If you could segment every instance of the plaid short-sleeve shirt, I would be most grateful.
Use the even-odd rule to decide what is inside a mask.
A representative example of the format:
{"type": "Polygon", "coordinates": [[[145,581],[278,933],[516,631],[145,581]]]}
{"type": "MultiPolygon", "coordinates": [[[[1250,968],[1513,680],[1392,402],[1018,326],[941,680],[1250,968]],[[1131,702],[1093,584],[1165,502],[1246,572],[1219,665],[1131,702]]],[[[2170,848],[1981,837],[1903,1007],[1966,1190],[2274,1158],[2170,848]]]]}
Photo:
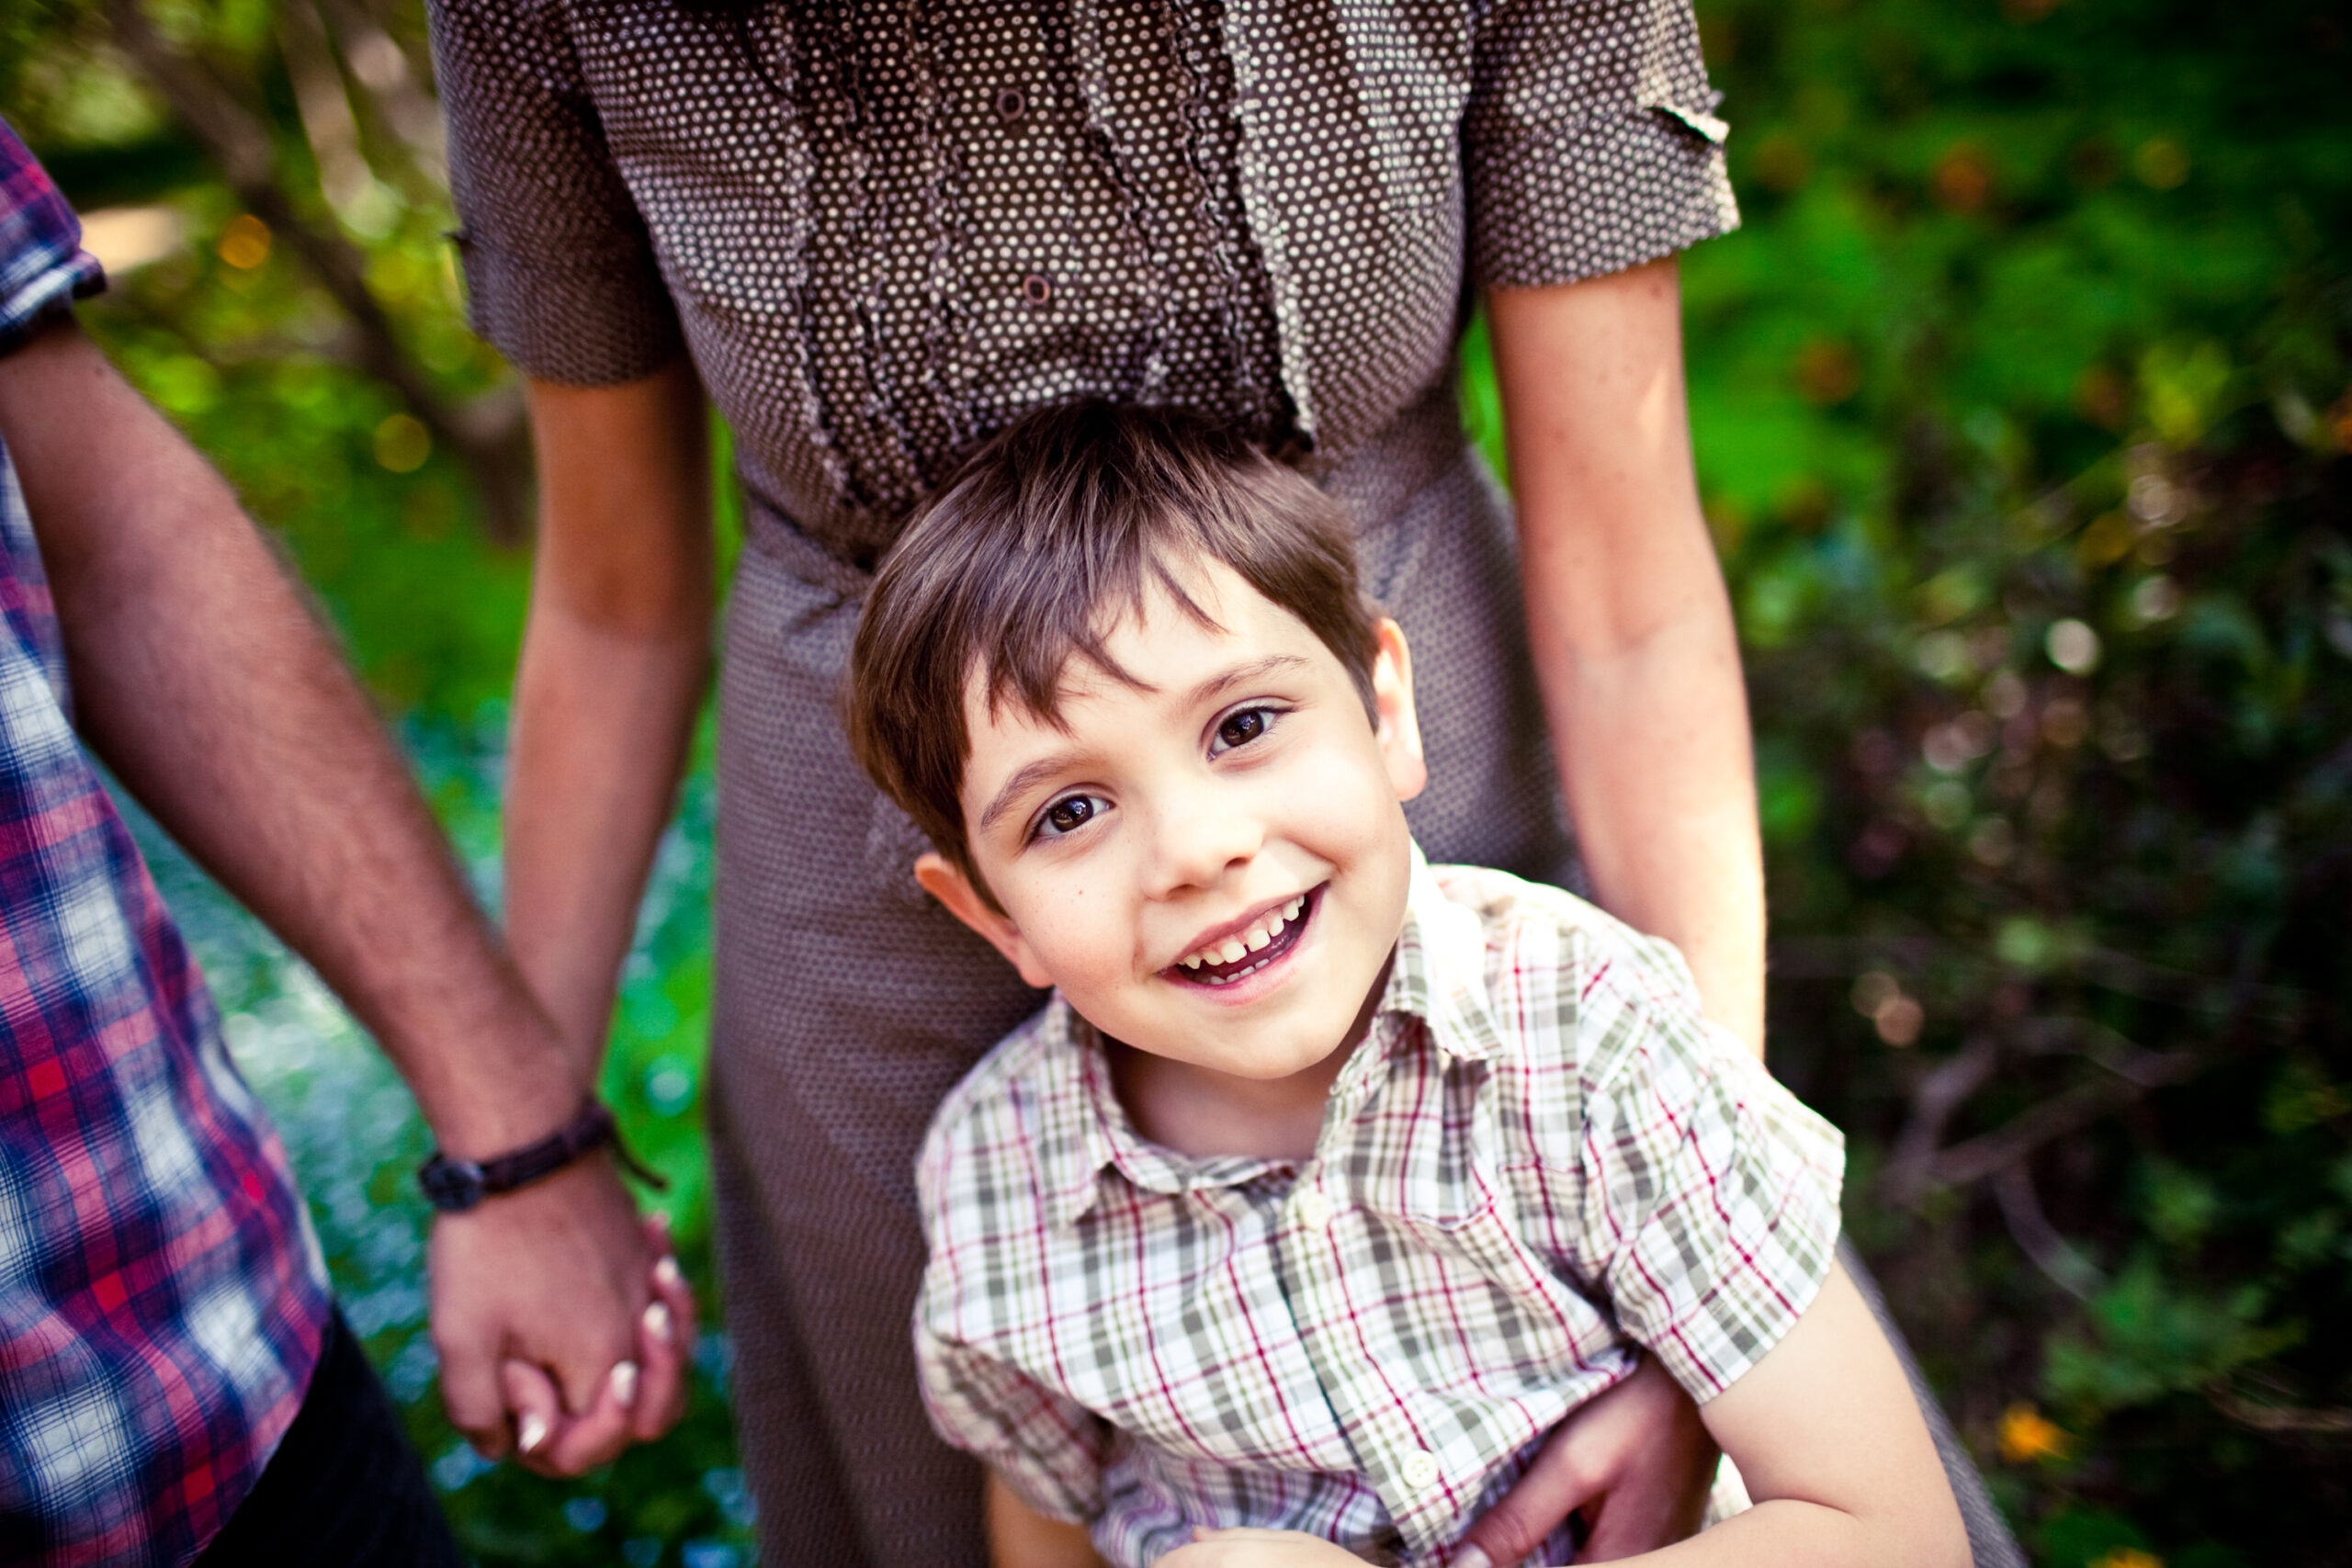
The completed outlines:
{"type": "MultiPolygon", "coordinates": [[[[323,1266],[279,1142],[229,1060],[210,998],[71,723],[62,640],[15,469],[0,445],[0,1560],[10,1563],[173,1565],[195,1556],[251,1488],[303,1400],[329,1309],[323,1266]]],[[[0,123],[0,355],[14,351],[52,313],[103,284],[72,211],[15,134],[0,123]]]]}
{"type": "Polygon", "coordinates": [[[1114,1099],[1100,1046],[1058,998],[988,1058],[940,1111],[919,1168],[930,1260],[915,1323],[924,1395],[942,1435],[982,1458],[1049,1514],[1087,1522],[1112,1562],[1147,1565],[1204,1524],[1306,1529],[1378,1561],[1442,1564],[1563,1415],[1627,1376],[1641,1347],[1702,1403],[1730,1385],[1787,1334],[1827,1275],[1838,1235],[1843,1142],[1733,1040],[1704,1022],[1681,957],[1566,893],[1490,871],[1417,862],[1407,921],[1372,1032],[1337,1079],[1315,1154],[1304,1165],[1182,1157],[1140,1139],[1114,1099]]]}

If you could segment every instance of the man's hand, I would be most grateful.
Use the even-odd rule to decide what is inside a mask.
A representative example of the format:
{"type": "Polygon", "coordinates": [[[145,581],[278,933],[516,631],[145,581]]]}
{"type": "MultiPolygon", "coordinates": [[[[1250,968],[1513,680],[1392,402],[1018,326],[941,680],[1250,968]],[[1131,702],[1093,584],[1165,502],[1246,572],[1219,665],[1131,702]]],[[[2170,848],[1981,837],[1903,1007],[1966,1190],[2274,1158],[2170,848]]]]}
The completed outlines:
{"type": "Polygon", "coordinates": [[[1329,1540],[1302,1532],[1245,1528],[1220,1529],[1197,1528],[1193,1543],[1160,1557],[1154,1568],[1362,1568],[1362,1560],[1329,1540]]]}
{"type": "Polygon", "coordinates": [[[517,1450],[520,1463],[544,1475],[573,1475],[614,1459],[631,1441],[658,1438],[679,1419],[685,1406],[694,1322],[694,1300],[671,1254],[665,1224],[657,1217],[641,1223],[607,1156],[597,1156],[514,1192],[491,1198],[471,1212],[436,1215],[429,1253],[433,1331],[441,1359],[444,1399],[453,1422],[484,1455],[495,1458],[517,1450]]]}
{"type": "Polygon", "coordinates": [[[1691,1400],[1654,1359],[1645,1356],[1634,1374],[1573,1412],[1559,1425],[1513,1489],[1484,1515],[1469,1532],[1470,1550],[1455,1557],[1456,1568],[1506,1567],[1526,1559],[1570,1514],[1580,1514],[1588,1529],[1578,1563],[1628,1558],[1685,1538],[1698,1529],[1720,1456],[1691,1400]]]}

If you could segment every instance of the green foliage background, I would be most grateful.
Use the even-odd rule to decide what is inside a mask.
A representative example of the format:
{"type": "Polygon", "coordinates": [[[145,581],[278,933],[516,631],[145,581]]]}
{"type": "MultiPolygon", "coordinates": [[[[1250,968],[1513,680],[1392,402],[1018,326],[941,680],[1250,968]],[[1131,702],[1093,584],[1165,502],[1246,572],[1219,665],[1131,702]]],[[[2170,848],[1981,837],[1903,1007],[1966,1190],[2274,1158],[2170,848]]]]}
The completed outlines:
{"type": "MultiPolygon", "coordinates": [[[[2347,1561],[2352,1535],[2352,170],[2346,20],[2318,0],[1703,0],[1701,8],[1747,226],[1686,259],[1690,383],[1702,487],[1749,655],[1774,916],[1773,1063],[1852,1137],[1848,1220],[2036,1560],[2058,1568],[2347,1561]]],[[[355,246],[401,351],[450,406],[497,418],[503,371],[465,332],[430,142],[398,111],[427,73],[411,0],[40,0],[0,15],[0,106],[85,210],[164,207],[184,236],[83,314],[136,380],[220,463],[288,547],[410,743],[438,807],[492,900],[502,708],[528,577],[526,553],[490,542],[474,467],[403,420],[402,398],[362,369],[352,321],[289,244],[224,246],[253,192],[232,190],[120,33],[126,11],[264,123],[291,212],[355,246]],[[341,84],[365,181],[303,82],[341,84]]],[[[151,831],[145,837],[229,1012],[240,1057],[288,1130],[349,1310],[401,1398],[467,1543],[486,1562],[747,1561],[749,1511],[725,1419],[725,1336],[707,1337],[696,1410],[680,1435],[565,1486],[473,1463],[437,1415],[417,1270],[421,1216],[405,1175],[425,1143],[402,1091],[310,978],[151,831]]],[[[709,1288],[696,1105],[707,1007],[707,766],[691,784],[629,962],[606,1086],[636,1142],[663,1169],[695,1277],[709,1288]]],[[[1470,423],[1500,460],[1491,382],[1475,330],[1463,371],[1470,423]]]]}

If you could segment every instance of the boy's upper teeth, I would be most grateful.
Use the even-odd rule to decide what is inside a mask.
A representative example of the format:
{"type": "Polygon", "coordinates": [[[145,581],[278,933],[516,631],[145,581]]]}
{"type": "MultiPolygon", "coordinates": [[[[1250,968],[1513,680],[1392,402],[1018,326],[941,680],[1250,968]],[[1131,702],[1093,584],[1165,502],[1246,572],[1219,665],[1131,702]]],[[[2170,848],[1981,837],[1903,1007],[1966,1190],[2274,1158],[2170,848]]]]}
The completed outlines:
{"type": "Polygon", "coordinates": [[[1268,947],[1289,921],[1297,918],[1304,908],[1305,898],[1303,895],[1272,910],[1243,932],[1204,946],[1178,961],[1186,968],[1196,969],[1206,964],[1228,964],[1268,947]]]}

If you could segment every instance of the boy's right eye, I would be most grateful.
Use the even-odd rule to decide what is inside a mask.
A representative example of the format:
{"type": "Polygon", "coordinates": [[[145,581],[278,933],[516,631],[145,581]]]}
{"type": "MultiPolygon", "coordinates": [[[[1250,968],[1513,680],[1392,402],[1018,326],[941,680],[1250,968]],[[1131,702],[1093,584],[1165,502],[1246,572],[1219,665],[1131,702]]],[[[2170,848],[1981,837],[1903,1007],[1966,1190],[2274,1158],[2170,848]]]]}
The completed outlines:
{"type": "Polygon", "coordinates": [[[1063,797],[1049,805],[1040,816],[1035,832],[1039,837],[1064,836],[1075,831],[1095,818],[1104,807],[1104,803],[1092,796],[1075,795],[1063,797]]]}

